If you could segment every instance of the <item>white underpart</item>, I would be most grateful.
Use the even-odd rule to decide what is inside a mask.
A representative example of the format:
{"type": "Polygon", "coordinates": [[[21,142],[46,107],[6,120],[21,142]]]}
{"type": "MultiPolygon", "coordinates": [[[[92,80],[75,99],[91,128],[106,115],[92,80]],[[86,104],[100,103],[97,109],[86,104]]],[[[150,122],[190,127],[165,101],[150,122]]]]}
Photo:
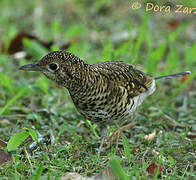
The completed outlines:
{"type": "MultiPolygon", "coordinates": [[[[152,94],[155,90],[156,89],[155,84],[155,80],[153,80],[151,87],[146,92],[142,93],[141,94],[137,96],[132,99],[131,98],[131,102],[130,104],[126,106],[126,113],[125,117],[128,116],[132,115],[135,111],[136,111],[137,107],[141,105],[145,98],[152,94]]],[[[102,117],[103,119],[105,118],[109,118],[110,116],[108,112],[104,110],[98,110],[98,112],[94,111],[91,112],[91,116],[92,115],[96,117],[102,117]]],[[[128,95],[127,91],[126,93],[125,91],[125,96],[122,98],[126,99],[128,95]]],[[[119,87],[122,88],[124,87],[119,87]]]]}
{"type": "Polygon", "coordinates": [[[108,112],[107,112],[103,110],[98,110],[98,112],[99,114],[108,116],[108,112]]]}
{"type": "Polygon", "coordinates": [[[92,111],[90,112],[91,114],[91,116],[97,117],[105,119],[106,118],[110,118],[110,116],[108,112],[104,110],[100,110],[96,111],[92,111]]]}
{"type": "Polygon", "coordinates": [[[155,85],[155,80],[153,80],[151,87],[146,92],[142,93],[139,95],[133,98],[132,101],[134,101],[134,105],[132,107],[132,102],[131,104],[127,106],[127,110],[131,112],[130,113],[136,112],[135,111],[139,105],[140,106],[142,104],[143,100],[154,92],[156,88],[155,85]]]}
{"type": "MultiPolygon", "coordinates": [[[[152,94],[155,90],[156,89],[155,84],[155,80],[153,80],[151,87],[146,92],[142,93],[139,95],[133,98],[133,99],[131,98],[130,104],[126,106],[126,110],[124,118],[127,118],[133,115],[133,114],[136,110],[138,106],[140,106],[145,98],[152,94]]],[[[103,119],[110,118],[111,118],[109,113],[107,111],[100,109],[97,111],[92,111],[90,112],[90,116],[94,117],[98,117],[103,119]]],[[[122,98],[123,99],[125,99],[124,102],[126,102],[126,99],[128,95],[128,94],[126,91],[125,94],[122,98]]],[[[119,87],[122,88],[123,90],[123,87],[119,87]]]]}

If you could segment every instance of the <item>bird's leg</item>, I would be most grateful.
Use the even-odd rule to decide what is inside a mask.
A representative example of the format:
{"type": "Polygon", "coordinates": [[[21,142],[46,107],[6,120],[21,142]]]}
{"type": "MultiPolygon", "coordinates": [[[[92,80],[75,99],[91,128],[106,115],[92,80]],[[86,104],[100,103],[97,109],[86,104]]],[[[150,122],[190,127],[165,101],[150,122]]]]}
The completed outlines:
{"type": "Polygon", "coordinates": [[[102,150],[105,139],[105,138],[104,136],[101,140],[100,145],[98,151],[98,157],[100,157],[101,150],[102,150]]]}
{"type": "MultiPolygon", "coordinates": [[[[129,129],[134,127],[136,125],[132,123],[130,123],[126,125],[121,127],[121,128],[115,131],[110,137],[108,141],[108,143],[106,147],[106,149],[109,149],[116,138],[118,140],[120,136],[122,130],[123,132],[125,129],[129,129]]],[[[103,129],[102,131],[101,129],[101,140],[100,145],[98,151],[98,157],[100,157],[100,154],[106,139],[106,135],[107,129],[103,129]]]]}
{"type": "Polygon", "coordinates": [[[118,140],[120,136],[121,132],[122,131],[126,129],[129,129],[134,127],[136,125],[134,124],[130,123],[126,125],[121,127],[121,128],[117,130],[111,135],[109,139],[108,144],[106,147],[106,149],[108,149],[112,146],[111,145],[116,138],[118,140]]]}
{"type": "Polygon", "coordinates": [[[100,145],[98,151],[98,157],[100,157],[100,154],[103,147],[104,143],[106,139],[106,134],[107,130],[106,129],[102,129],[101,132],[101,140],[100,145]]]}

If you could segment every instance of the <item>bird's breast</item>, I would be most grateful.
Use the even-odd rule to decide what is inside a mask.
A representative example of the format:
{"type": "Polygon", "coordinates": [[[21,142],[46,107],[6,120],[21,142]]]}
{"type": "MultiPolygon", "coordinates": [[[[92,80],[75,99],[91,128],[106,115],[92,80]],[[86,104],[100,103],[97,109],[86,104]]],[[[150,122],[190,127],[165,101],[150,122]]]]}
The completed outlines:
{"type": "Polygon", "coordinates": [[[150,87],[147,91],[140,94],[134,97],[130,96],[130,95],[127,89],[122,86],[114,86],[111,83],[109,87],[101,83],[98,84],[98,86],[94,86],[88,87],[88,89],[81,94],[75,95],[71,95],[71,96],[76,107],[81,114],[86,118],[94,122],[98,123],[102,123],[106,122],[108,123],[112,123],[116,121],[121,121],[124,119],[130,118],[133,114],[139,105],[141,105],[144,99],[155,91],[155,81],[153,81],[150,87]]]}

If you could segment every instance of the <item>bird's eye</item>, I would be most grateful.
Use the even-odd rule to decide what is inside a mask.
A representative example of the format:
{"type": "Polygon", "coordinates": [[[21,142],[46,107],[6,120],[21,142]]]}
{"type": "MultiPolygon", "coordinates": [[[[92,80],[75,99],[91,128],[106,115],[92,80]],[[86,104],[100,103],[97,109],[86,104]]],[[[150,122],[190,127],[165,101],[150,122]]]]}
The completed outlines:
{"type": "Polygon", "coordinates": [[[53,71],[57,70],[59,68],[58,64],[54,63],[52,63],[49,65],[49,69],[53,71]]]}

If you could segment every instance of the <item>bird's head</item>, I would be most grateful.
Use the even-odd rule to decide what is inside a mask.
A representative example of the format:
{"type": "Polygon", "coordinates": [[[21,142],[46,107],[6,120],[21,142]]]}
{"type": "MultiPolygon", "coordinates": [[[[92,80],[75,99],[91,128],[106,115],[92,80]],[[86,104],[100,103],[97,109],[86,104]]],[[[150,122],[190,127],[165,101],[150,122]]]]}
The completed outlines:
{"type": "Polygon", "coordinates": [[[54,81],[60,85],[67,87],[70,82],[76,81],[80,74],[81,69],[86,65],[86,63],[76,56],[68,52],[64,51],[53,51],[55,52],[51,52],[46,55],[38,62],[36,62],[32,64],[28,64],[20,67],[20,70],[29,71],[37,71],[41,72],[48,78],[54,81]]]}

